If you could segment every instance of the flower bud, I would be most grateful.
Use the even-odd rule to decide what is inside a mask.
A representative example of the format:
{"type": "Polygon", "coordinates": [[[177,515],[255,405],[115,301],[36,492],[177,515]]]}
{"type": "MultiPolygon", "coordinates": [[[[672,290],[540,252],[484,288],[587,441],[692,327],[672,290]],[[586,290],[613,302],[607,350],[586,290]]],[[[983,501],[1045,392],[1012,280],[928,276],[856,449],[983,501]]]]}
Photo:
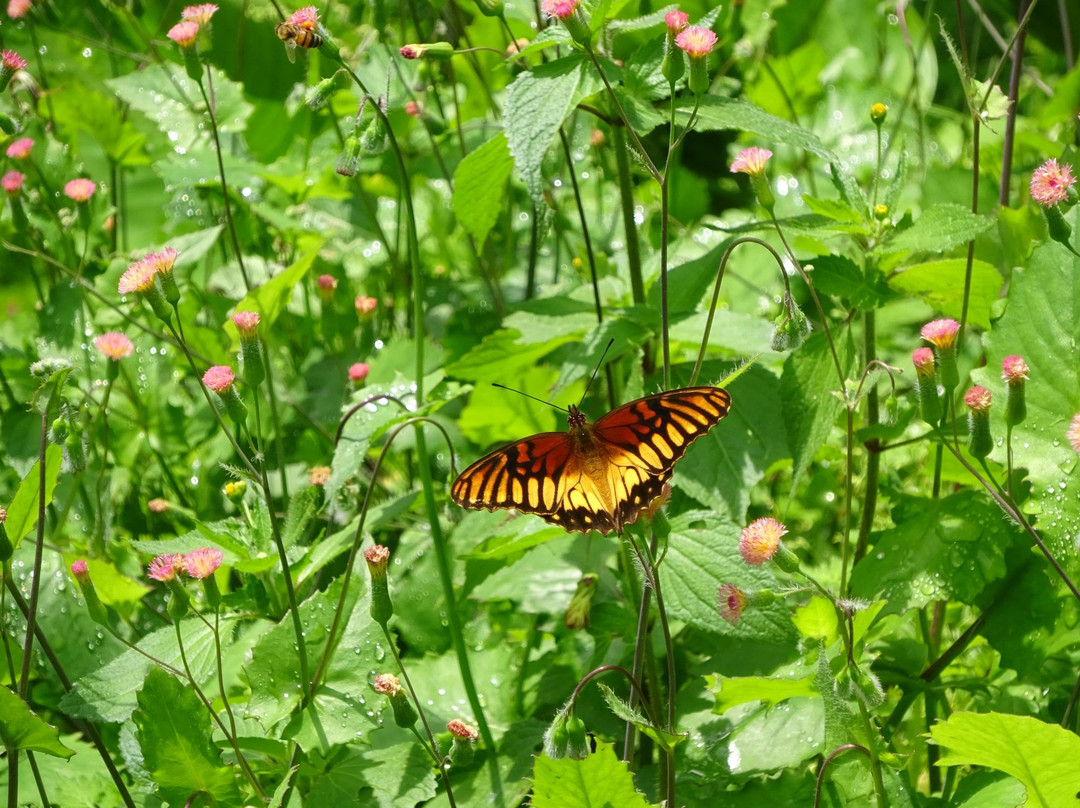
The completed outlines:
{"type": "Polygon", "coordinates": [[[452,744],[449,756],[451,764],[457,766],[467,766],[473,760],[476,741],[479,735],[477,729],[466,724],[461,720],[453,719],[446,725],[452,736],[452,744]]]}
{"type": "Polygon", "coordinates": [[[358,171],[361,152],[361,147],[360,138],[353,136],[346,137],[344,148],[337,161],[335,168],[337,174],[347,177],[354,177],[358,171]]]}
{"type": "Polygon", "coordinates": [[[1002,367],[1002,377],[1006,384],[1006,410],[1005,419],[1008,426],[1015,426],[1023,422],[1026,417],[1025,383],[1028,378],[1028,367],[1022,357],[1014,355],[1003,358],[1002,367]]]}
{"type": "Polygon", "coordinates": [[[403,46],[399,51],[400,55],[406,59],[427,59],[437,61],[449,61],[456,52],[450,43],[441,41],[432,43],[416,43],[403,46]]]}
{"type": "Polygon", "coordinates": [[[368,123],[360,135],[360,147],[366,153],[373,155],[381,154],[385,149],[388,141],[384,117],[377,113],[368,123]]]}
{"type": "Polygon", "coordinates": [[[79,585],[89,613],[93,621],[108,628],[108,617],[106,608],[99,598],[89,573],[87,562],[83,560],[77,560],[71,564],[71,571],[79,585]]]}
{"type": "Polygon", "coordinates": [[[323,79],[308,89],[305,95],[304,102],[307,107],[313,111],[320,110],[325,106],[335,89],[337,73],[330,77],[323,79]]]}
{"type": "Polygon", "coordinates": [[[951,319],[938,319],[930,322],[923,326],[920,332],[921,337],[935,346],[941,384],[945,388],[947,395],[959,385],[959,378],[957,363],[956,336],[959,330],[959,323],[951,319]]]}
{"type": "Polygon", "coordinates": [[[985,458],[991,452],[993,445],[990,429],[989,414],[992,396],[989,390],[980,386],[974,386],[968,390],[964,397],[965,404],[969,407],[969,453],[974,457],[981,459],[985,458]]]}
{"type": "Polygon", "coordinates": [[[588,47],[592,36],[588,21],[584,14],[580,4],[580,0],[543,0],[541,7],[542,13],[560,20],[566,27],[573,41],[582,47],[588,47]]]}
{"type": "Polygon", "coordinates": [[[228,413],[237,424],[242,424],[246,423],[247,410],[236,389],[234,382],[234,374],[229,366],[213,366],[203,375],[203,382],[210,390],[216,394],[228,413]]]}
{"type": "Polygon", "coordinates": [[[247,311],[233,313],[231,320],[237,328],[240,340],[242,370],[245,383],[256,389],[265,379],[266,374],[260,341],[257,334],[257,330],[260,319],[258,313],[247,311]]]}
{"type": "Polygon", "coordinates": [[[375,677],[374,688],[377,692],[387,696],[393,711],[396,725],[404,729],[408,729],[414,726],[418,718],[415,710],[397,677],[390,674],[381,674],[375,677]]]}
{"type": "Polygon", "coordinates": [[[242,480],[226,483],[224,487],[224,493],[227,499],[234,503],[239,503],[244,497],[246,490],[246,482],[242,480]]]}
{"type": "Polygon", "coordinates": [[[28,63],[23,59],[14,51],[6,50],[0,54],[0,92],[4,91],[17,71],[26,67],[28,63]]]}
{"type": "Polygon", "coordinates": [[[935,426],[940,422],[942,415],[942,409],[938,386],[935,358],[932,350],[923,346],[915,350],[911,356],[917,373],[917,393],[922,421],[935,426]]]}
{"type": "Polygon", "coordinates": [[[583,721],[574,714],[568,706],[561,709],[544,735],[544,752],[550,759],[557,760],[567,757],[574,760],[583,760],[589,755],[588,739],[583,721]]]}
{"type": "Polygon", "coordinates": [[[586,574],[579,581],[575,592],[564,614],[564,623],[568,629],[580,629],[588,626],[591,603],[596,590],[598,578],[595,574],[586,574]]]}
{"type": "Polygon", "coordinates": [[[379,545],[375,545],[364,551],[364,555],[370,575],[371,583],[371,594],[370,613],[373,620],[385,628],[393,614],[393,607],[388,587],[387,570],[390,553],[386,547],[379,545]]]}
{"type": "Polygon", "coordinates": [[[796,349],[804,343],[811,330],[811,324],[789,293],[785,292],[783,310],[774,322],[775,326],[770,345],[772,350],[778,352],[788,352],[796,349]]]}
{"type": "Polygon", "coordinates": [[[888,108],[885,104],[879,102],[872,105],[870,112],[871,119],[875,126],[880,127],[885,121],[887,116],[888,108]]]}

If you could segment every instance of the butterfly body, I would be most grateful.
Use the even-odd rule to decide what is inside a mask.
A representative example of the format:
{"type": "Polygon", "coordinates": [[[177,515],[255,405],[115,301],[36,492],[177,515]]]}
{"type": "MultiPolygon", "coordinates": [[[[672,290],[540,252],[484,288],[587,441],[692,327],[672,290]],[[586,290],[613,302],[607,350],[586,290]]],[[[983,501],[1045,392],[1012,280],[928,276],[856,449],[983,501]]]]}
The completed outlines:
{"type": "Polygon", "coordinates": [[[451,485],[452,500],[464,507],[483,509],[513,508],[539,516],[570,531],[622,532],[662,492],[676,462],[691,443],[714,426],[727,414],[731,398],[726,391],[712,387],[697,387],[665,392],[633,401],[612,411],[591,424],[576,406],[569,407],[567,432],[543,433],[524,438],[489,454],[465,470],[451,485]]]}

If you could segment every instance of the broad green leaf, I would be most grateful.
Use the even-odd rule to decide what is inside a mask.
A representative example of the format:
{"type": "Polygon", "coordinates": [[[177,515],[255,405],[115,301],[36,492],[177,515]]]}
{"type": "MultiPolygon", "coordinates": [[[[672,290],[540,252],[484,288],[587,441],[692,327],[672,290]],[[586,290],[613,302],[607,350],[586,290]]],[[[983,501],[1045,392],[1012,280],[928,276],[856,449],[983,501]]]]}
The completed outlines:
{"type": "Polygon", "coordinates": [[[1019,808],[1026,803],[1026,790],[1021,782],[1009,776],[989,770],[977,770],[965,776],[958,784],[951,804],[957,808],[1019,808]]]}
{"type": "MultiPolygon", "coordinates": [[[[4,525],[12,545],[17,548],[23,538],[31,532],[37,522],[40,499],[40,464],[36,461],[21,483],[7,511],[7,518],[4,525]]],[[[46,507],[50,504],[58,480],[63,454],[62,447],[50,443],[46,449],[45,468],[45,503],[46,507]]]]}
{"type": "Polygon", "coordinates": [[[986,766],[1006,772],[1021,781],[1027,790],[1027,807],[1032,808],[1062,808],[1074,804],[1080,789],[1080,768],[1075,764],[1080,758],[1080,737],[1056,725],[1045,723],[1033,717],[996,713],[955,712],[945,721],[939,721],[930,729],[931,741],[945,749],[938,761],[939,766],[964,765],[986,766]]]}
{"type": "Polygon", "coordinates": [[[850,259],[844,256],[830,255],[823,255],[806,262],[808,268],[812,265],[811,277],[816,290],[820,293],[837,296],[847,300],[854,306],[864,311],[872,311],[895,296],[886,283],[881,273],[875,269],[869,277],[850,259]]]}
{"type": "Polygon", "coordinates": [[[774,705],[791,698],[800,697],[817,697],[817,692],[810,676],[799,679],[771,677],[729,677],[718,675],[707,675],[706,680],[710,689],[715,695],[714,711],[718,714],[723,714],[731,708],[748,702],[759,701],[774,705]]]}
{"type": "MultiPolygon", "coordinates": [[[[463,436],[482,448],[522,438],[530,434],[566,428],[565,418],[556,410],[511,391],[494,387],[490,384],[480,382],[473,390],[458,420],[458,424],[463,436]]],[[[546,399],[556,379],[556,370],[552,367],[538,365],[507,382],[518,390],[541,399],[546,399]]],[[[461,469],[477,458],[470,456],[461,458],[461,469]]]]}
{"type": "MultiPolygon", "coordinates": [[[[94,806],[98,808],[121,808],[123,804],[97,750],[90,742],[81,739],[81,733],[75,733],[61,738],[65,747],[74,750],[74,754],[66,759],[50,755],[36,755],[36,768],[47,787],[48,796],[53,806],[94,806]]],[[[14,803],[22,808],[41,805],[40,794],[35,778],[25,755],[21,755],[19,761],[18,801],[14,803]]],[[[8,778],[12,767],[4,766],[0,771],[0,788],[8,789],[8,778]]]]}
{"type": "Polygon", "coordinates": [[[802,199],[811,211],[832,220],[849,224],[864,224],[864,219],[860,213],[841,200],[821,199],[808,195],[803,195],[802,199]]]}
{"type": "Polygon", "coordinates": [[[814,596],[796,608],[792,617],[792,621],[802,636],[807,638],[821,640],[830,645],[837,637],[837,618],[834,606],[824,597],[814,596]]]}
{"type": "Polygon", "coordinates": [[[379,732],[380,742],[385,745],[391,741],[380,736],[389,736],[398,743],[373,749],[349,749],[343,754],[333,756],[325,769],[312,778],[310,790],[306,795],[306,802],[315,805],[346,807],[375,806],[379,808],[412,808],[431,799],[437,792],[432,760],[421,745],[396,732],[379,732]]]}
{"type": "Polygon", "coordinates": [[[580,761],[567,758],[552,760],[544,754],[536,758],[533,776],[533,790],[530,804],[535,808],[601,808],[607,806],[622,808],[648,808],[649,803],[635,788],[632,775],[625,764],[615,756],[613,744],[598,742],[596,751],[580,761]]]}
{"type": "Polygon", "coordinates": [[[502,329],[489,335],[464,356],[446,367],[446,371],[449,376],[476,382],[513,382],[553,350],[573,339],[570,335],[556,337],[544,342],[525,343],[521,341],[521,333],[513,329],[502,329]]]}
{"type": "MultiPolygon", "coordinates": [[[[824,334],[818,333],[810,336],[802,346],[791,353],[786,359],[780,385],[783,413],[793,464],[791,487],[793,492],[817,452],[830,436],[837,417],[843,409],[843,401],[837,396],[842,384],[838,378],[829,343],[824,334]]],[[[836,347],[841,353],[841,370],[846,374],[847,370],[842,345],[836,347]]]]}
{"type": "MultiPolygon", "coordinates": [[[[272,327],[290,299],[296,286],[313,265],[322,244],[321,238],[283,272],[260,286],[251,290],[234,308],[238,311],[253,311],[259,314],[261,319],[261,326],[265,329],[272,327]]],[[[228,328],[235,329],[230,320],[228,328]]]]}
{"type": "Polygon", "coordinates": [[[584,67],[582,58],[575,54],[536,67],[519,75],[507,89],[503,118],[506,124],[507,142],[516,167],[538,209],[544,207],[542,165],[545,154],[571,109],[584,67]]]}
{"type": "MultiPolygon", "coordinates": [[[[916,295],[944,315],[958,320],[961,316],[963,293],[966,271],[966,259],[950,259],[924,263],[909,267],[889,277],[888,284],[894,290],[916,295]]],[[[982,329],[990,329],[991,308],[998,298],[1002,285],[1001,276],[993,266],[980,260],[973,261],[968,313],[968,323],[982,329]]]]}
{"type": "Polygon", "coordinates": [[[76,753],[61,742],[57,729],[47,723],[30,710],[26,702],[7,687],[0,687],[0,740],[9,754],[15,750],[28,750],[62,758],[69,758],[76,753]]]}
{"type": "Polygon", "coordinates": [[[602,683],[597,683],[605,702],[616,718],[624,722],[632,723],[643,733],[654,740],[662,749],[669,750],[674,748],[681,742],[687,739],[687,734],[668,732],[656,726],[614,693],[613,689],[602,683]]]}
{"type": "Polygon", "coordinates": [[[799,765],[821,753],[823,730],[823,702],[815,696],[791,698],[776,706],[754,705],[748,704],[730,709],[724,716],[724,722],[731,724],[732,730],[713,754],[721,761],[720,771],[729,776],[743,776],[768,773],[799,765]]]}
{"type": "Polygon", "coordinates": [[[214,804],[227,807],[241,805],[243,801],[235,783],[234,770],[222,764],[220,752],[211,740],[211,717],[192,689],[156,667],[150,671],[138,696],[138,707],[132,717],[138,729],[136,735],[142,752],[144,766],[150,774],[162,798],[171,805],[184,805],[196,792],[204,792],[212,797],[214,804]]]}
{"type": "Polygon", "coordinates": [[[918,253],[928,252],[942,254],[977,237],[991,228],[995,222],[993,218],[972,213],[969,209],[959,205],[946,203],[935,205],[925,210],[912,227],[899,232],[892,238],[882,242],[879,249],[884,254],[903,251],[918,253]]]}
{"type": "MultiPolygon", "coordinates": [[[[835,161],[836,157],[814,133],[768,113],[758,107],[744,101],[706,94],[701,100],[695,129],[701,131],[724,130],[740,130],[758,135],[773,143],[781,143],[803,149],[828,161],[835,161]]],[[[681,125],[685,125],[694,106],[694,101],[687,100],[678,102],[676,118],[681,125]]]]}
{"type": "Polygon", "coordinates": [[[113,101],[100,93],[76,84],[66,84],[51,93],[50,104],[57,124],[62,127],[80,131],[94,138],[113,162],[126,167],[149,165],[150,161],[144,150],[146,139],[116,107],[113,101]]]}
{"type": "Polygon", "coordinates": [[[458,165],[454,173],[454,187],[452,201],[452,210],[464,229],[473,236],[479,246],[483,245],[491,229],[506,210],[506,188],[514,163],[508,148],[506,135],[500,132],[484,144],[467,155],[458,165]]]}

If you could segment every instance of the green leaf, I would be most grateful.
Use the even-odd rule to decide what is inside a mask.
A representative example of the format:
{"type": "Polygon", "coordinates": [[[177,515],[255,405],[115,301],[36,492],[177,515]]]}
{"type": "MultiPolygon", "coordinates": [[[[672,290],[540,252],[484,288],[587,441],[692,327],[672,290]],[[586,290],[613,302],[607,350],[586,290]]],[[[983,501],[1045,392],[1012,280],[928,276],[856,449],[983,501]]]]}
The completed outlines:
{"type": "MultiPolygon", "coordinates": [[[[966,259],[950,259],[924,263],[907,268],[891,276],[888,280],[888,285],[895,290],[915,295],[946,316],[959,319],[961,315],[963,291],[966,271],[966,259]]],[[[999,273],[991,264],[978,260],[973,261],[968,313],[968,323],[983,329],[990,329],[991,307],[998,298],[1003,282],[999,273]]]]}
{"type": "Polygon", "coordinates": [[[864,224],[863,216],[848,204],[841,200],[819,199],[809,195],[803,195],[802,199],[811,211],[832,220],[849,224],[864,224]]]}
{"type": "Polygon", "coordinates": [[[881,243],[879,250],[885,254],[904,251],[916,253],[930,252],[940,254],[966,243],[990,229],[994,223],[993,217],[974,214],[969,209],[957,204],[946,203],[935,205],[926,209],[912,227],[899,232],[892,238],[881,243]]]}
{"type": "Polygon", "coordinates": [[[583,66],[582,57],[575,54],[536,67],[519,75],[508,88],[503,118],[507,125],[506,133],[509,149],[518,172],[537,208],[545,206],[543,195],[542,162],[549,146],[571,110],[582,74],[583,66]]]}
{"type": "Polygon", "coordinates": [[[184,805],[195,792],[204,792],[211,796],[215,804],[228,807],[242,805],[242,800],[234,779],[233,770],[222,764],[220,753],[211,740],[211,717],[193,690],[158,668],[150,671],[138,696],[138,707],[132,717],[137,727],[136,735],[142,752],[144,766],[151,776],[161,797],[171,805],[184,805]]]}
{"type": "Polygon", "coordinates": [[[817,693],[811,676],[798,679],[775,677],[728,677],[720,675],[707,675],[706,679],[710,690],[715,694],[714,713],[721,714],[734,707],[746,703],[757,701],[764,702],[768,705],[775,705],[787,699],[798,697],[817,698],[817,693]]]}
{"type": "MultiPolygon", "coordinates": [[[[256,311],[260,316],[262,329],[268,329],[273,325],[291,298],[294,288],[311,268],[322,245],[322,240],[318,239],[294,264],[272,279],[252,290],[235,306],[236,311],[256,311]]],[[[230,322],[228,328],[236,329],[230,322]]]]}
{"type": "Polygon", "coordinates": [[[520,331],[513,329],[503,329],[487,335],[482,342],[456,361],[446,367],[447,375],[474,382],[503,382],[517,379],[537,364],[539,360],[561,345],[573,340],[573,336],[568,334],[552,338],[542,342],[525,342],[520,331]]]}
{"type": "MultiPolygon", "coordinates": [[[[32,531],[37,522],[40,498],[40,475],[39,462],[36,461],[21,483],[7,511],[7,518],[4,525],[12,545],[17,548],[23,538],[32,531]]],[[[63,455],[60,445],[49,444],[46,450],[45,481],[45,506],[50,505],[59,476],[63,455]]]]}
{"type": "MultiPolygon", "coordinates": [[[[740,130],[758,135],[774,143],[781,143],[800,148],[831,162],[838,158],[812,132],[768,113],[756,106],[744,101],[706,94],[701,100],[695,129],[701,131],[724,130],[740,130]]],[[[685,125],[694,106],[694,101],[687,99],[679,102],[676,111],[676,119],[680,124],[685,125]]]]}
{"type": "MultiPolygon", "coordinates": [[[[793,492],[817,451],[822,447],[830,435],[837,417],[843,408],[843,403],[836,392],[840,386],[828,341],[824,334],[818,333],[810,336],[802,346],[790,354],[785,361],[780,387],[784,418],[793,461],[791,487],[793,492]]],[[[841,354],[841,369],[846,373],[846,362],[841,354]]]]}
{"type": "Polygon", "coordinates": [[[616,695],[612,689],[603,683],[597,683],[605,701],[612,713],[621,721],[632,723],[643,733],[655,741],[662,749],[669,750],[674,748],[688,737],[686,733],[674,733],[668,732],[656,726],[616,695]]]}
{"type": "MultiPolygon", "coordinates": [[[[431,760],[424,748],[411,739],[406,742],[383,748],[366,749],[360,754],[361,770],[358,776],[362,786],[372,789],[369,804],[384,808],[412,808],[436,796],[436,779],[431,760]]],[[[312,804],[331,804],[322,802],[308,798],[312,804]]]]}
{"type": "Polygon", "coordinates": [[[872,311],[894,296],[880,272],[875,269],[869,278],[852,260],[844,256],[826,255],[815,257],[806,263],[813,266],[811,277],[817,292],[844,298],[854,306],[864,311],[872,311]]]}
{"type": "Polygon", "coordinates": [[[535,808],[605,808],[609,806],[620,808],[648,808],[649,804],[643,795],[636,791],[632,776],[626,765],[615,756],[613,744],[598,742],[596,750],[583,760],[562,759],[552,760],[543,754],[535,760],[531,805],[535,808]]]}
{"type": "Polygon", "coordinates": [[[479,246],[483,245],[489,232],[506,208],[506,188],[514,163],[509,151],[506,135],[501,132],[467,155],[458,165],[454,173],[454,187],[452,199],[452,210],[463,228],[473,236],[479,246]]]}
{"type": "Polygon", "coordinates": [[[44,721],[31,711],[26,702],[7,687],[0,687],[0,739],[9,754],[15,750],[28,750],[67,759],[76,753],[61,742],[57,729],[44,721]]]}
{"type": "Polygon", "coordinates": [[[931,741],[945,748],[938,762],[939,766],[962,765],[986,766],[1006,772],[1021,781],[1027,789],[1027,807],[1032,808],[1061,808],[1075,804],[1080,788],[1080,737],[1058,726],[1042,722],[1032,717],[997,713],[955,712],[945,721],[939,721],[930,729],[931,741]]]}

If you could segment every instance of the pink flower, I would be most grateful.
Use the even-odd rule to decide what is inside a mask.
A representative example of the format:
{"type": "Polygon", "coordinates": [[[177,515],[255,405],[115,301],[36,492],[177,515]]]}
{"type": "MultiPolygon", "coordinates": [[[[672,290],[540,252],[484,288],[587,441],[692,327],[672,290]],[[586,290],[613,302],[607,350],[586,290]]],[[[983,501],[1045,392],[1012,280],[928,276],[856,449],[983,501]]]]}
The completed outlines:
{"type": "Polygon", "coordinates": [[[1004,358],[1002,362],[1002,379],[1011,385],[1028,379],[1029,368],[1023,358],[1018,355],[1011,355],[1004,358]]]}
{"type": "Polygon", "coordinates": [[[395,676],[391,674],[378,674],[375,678],[373,687],[378,693],[389,696],[394,696],[402,691],[400,680],[395,676]]]}
{"type": "Polygon", "coordinates": [[[209,23],[212,16],[219,10],[218,5],[208,3],[185,7],[181,13],[182,20],[195,22],[197,25],[204,26],[209,23]]]}
{"type": "Polygon", "coordinates": [[[479,735],[478,730],[466,724],[462,721],[458,719],[453,719],[447,723],[447,729],[451,734],[455,738],[468,741],[474,741],[478,739],[479,735]]]}
{"type": "Polygon", "coordinates": [[[148,566],[148,575],[151,579],[163,582],[172,581],[184,568],[184,555],[178,553],[161,555],[153,559],[148,566]]]}
{"type": "Polygon", "coordinates": [[[308,6],[296,10],[290,17],[288,21],[291,24],[298,25],[312,31],[317,27],[318,13],[315,6],[308,6]]]}
{"type": "Polygon", "coordinates": [[[64,185],[64,194],[74,201],[79,203],[88,201],[92,197],[96,190],[96,185],[92,180],[85,178],[75,178],[64,185]]]}
{"type": "Polygon", "coordinates": [[[21,160],[29,157],[35,142],[32,138],[22,138],[13,142],[7,147],[6,154],[9,158],[21,160]]]}
{"type": "Polygon", "coordinates": [[[543,0],[541,10],[545,15],[562,20],[572,16],[581,0],[543,0]]]}
{"type": "Polygon", "coordinates": [[[166,247],[162,251],[148,254],[143,259],[153,272],[166,275],[172,272],[176,259],[179,255],[178,251],[170,247],[166,247]]]}
{"type": "Polygon", "coordinates": [[[409,100],[406,104],[404,108],[405,113],[410,116],[416,118],[420,118],[420,106],[414,101],[409,100]]]}
{"type": "Polygon", "coordinates": [[[1067,164],[1059,165],[1056,159],[1049,159],[1033,172],[1030,182],[1030,190],[1032,198],[1041,205],[1051,207],[1065,200],[1069,189],[1076,181],[1071,172],[1071,166],[1067,164]]]}
{"type": "Polygon", "coordinates": [[[90,578],[87,561],[79,559],[72,563],[70,568],[73,575],[80,584],[84,585],[90,581],[90,578]]]}
{"type": "Polygon", "coordinates": [[[7,516],[7,512],[5,508],[0,507],[0,526],[6,521],[7,516]]]}
{"type": "Polygon", "coordinates": [[[199,32],[199,24],[191,20],[187,20],[176,24],[168,31],[167,36],[175,42],[182,48],[188,48],[194,45],[199,32]]]}
{"type": "Polygon", "coordinates": [[[95,338],[95,347],[110,360],[116,361],[129,356],[133,353],[133,342],[125,335],[118,332],[107,332],[95,338]]]}
{"type": "Polygon", "coordinates": [[[938,319],[925,324],[920,331],[921,338],[931,343],[940,350],[944,350],[953,346],[959,327],[959,323],[951,319],[938,319]]]}
{"type": "Polygon", "coordinates": [[[988,411],[991,405],[992,396],[990,391],[981,386],[974,386],[965,393],[964,400],[966,405],[974,411],[980,413],[988,411]]]}
{"type": "Polygon", "coordinates": [[[190,577],[197,579],[204,579],[213,574],[221,564],[224,556],[220,549],[208,547],[203,547],[192,551],[184,556],[184,569],[190,577]]]}
{"type": "Polygon", "coordinates": [[[664,18],[669,34],[673,36],[678,34],[688,27],[688,14],[679,10],[674,10],[667,13],[664,18]]]}
{"type": "Polygon", "coordinates": [[[747,596],[736,586],[726,582],[720,586],[717,593],[719,614],[722,618],[733,626],[737,625],[747,603],[747,596]]]}
{"type": "Polygon", "coordinates": [[[326,466],[316,466],[307,469],[310,484],[314,486],[323,486],[330,480],[332,471],[330,467],[326,466]]]}
{"type": "Polygon", "coordinates": [[[348,368],[348,376],[350,381],[355,385],[357,385],[365,380],[370,370],[369,364],[363,363],[355,363],[348,368]]]}
{"type": "Polygon", "coordinates": [[[681,31],[675,38],[675,45],[681,49],[692,59],[700,59],[706,57],[713,49],[717,41],[716,34],[709,29],[697,26],[690,26],[681,31]]]}
{"type": "Polygon", "coordinates": [[[785,526],[774,518],[766,517],[754,521],[741,532],[739,543],[739,551],[746,563],[755,566],[759,566],[772,559],[779,549],[782,536],[788,532],[785,526]]]}
{"type": "Polygon", "coordinates": [[[155,513],[164,513],[168,511],[170,507],[170,505],[168,501],[161,498],[154,498],[147,502],[148,509],[155,513]]]}
{"type": "Polygon", "coordinates": [[[122,275],[118,284],[118,292],[122,295],[133,293],[146,293],[154,286],[155,273],[153,267],[144,259],[131,264],[122,275]]]}
{"type": "Polygon", "coordinates": [[[248,311],[241,311],[233,314],[231,320],[236,327],[242,339],[253,337],[261,319],[257,313],[248,311]]]}
{"type": "Polygon", "coordinates": [[[361,296],[357,296],[355,300],[355,306],[358,314],[363,315],[369,314],[375,310],[377,306],[377,301],[374,297],[361,296]]]}
{"type": "Polygon", "coordinates": [[[402,57],[406,59],[412,60],[420,58],[423,51],[417,46],[407,45],[400,48],[399,52],[402,57]]]}
{"type": "Polygon", "coordinates": [[[935,371],[935,361],[933,351],[929,348],[925,347],[921,347],[913,351],[912,358],[917,374],[921,378],[928,378],[933,376],[935,371]]]}
{"type": "Polygon", "coordinates": [[[21,189],[25,179],[25,175],[17,171],[13,170],[5,173],[0,181],[0,184],[9,195],[13,195],[18,194],[21,189]]]}
{"type": "Polygon", "coordinates": [[[323,300],[330,300],[337,286],[338,282],[336,278],[329,274],[322,274],[317,279],[317,284],[319,293],[323,300]]]}
{"type": "Polygon", "coordinates": [[[202,380],[206,387],[218,394],[224,394],[231,388],[235,380],[233,372],[229,366],[213,366],[205,372],[202,380]]]}
{"type": "Polygon", "coordinates": [[[1067,438],[1074,450],[1080,453],[1080,414],[1076,414],[1072,419],[1066,433],[1067,438]]]}
{"type": "Polygon", "coordinates": [[[730,167],[731,173],[743,173],[753,176],[759,176],[764,173],[767,161],[774,155],[770,150],[758,147],[751,147],[741,151],[730,167]]]}
{"type": "Polygon", "coordinates": [[[8,16],[12,19],[17,19],[23,17],[29,10],[31,6],[31,0],[9,0],[7,11],[8,16]]]}
{"type": "Polygon", "coordinates": [[[6,71],[10,74],[27,66],[27,62],[23,59],[15,51],[5,50],[0,55],[0,68],[6,71]]]}

